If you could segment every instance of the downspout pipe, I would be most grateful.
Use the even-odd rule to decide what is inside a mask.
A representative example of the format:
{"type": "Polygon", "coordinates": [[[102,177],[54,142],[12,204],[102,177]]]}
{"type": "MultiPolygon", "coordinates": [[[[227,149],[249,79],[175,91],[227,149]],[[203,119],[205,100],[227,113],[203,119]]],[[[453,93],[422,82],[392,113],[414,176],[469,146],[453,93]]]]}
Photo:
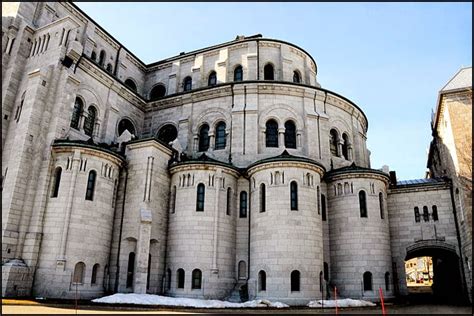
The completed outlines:
{"type": "Polygon", "coordinates": [[[118,293],[119,280],[120,270],[120,257],[121,247],[122,237],[123,227],[124,215],[126,196],[128,177],[128,171],[127,166],[124,167],[125,171],[125,178],[123,195],[122,202],[122,209],[119,234],[119,239],[117,255],[116,264],[116,273],[115,278],[114,293],[118,293]]]}
{"type": "Polygon", "coordinates": [[[116,78],[118,69],[119,55],[122,48],[122,45],[120,45],[119,50],[118,48],[115,61],[114,71],[114,75],[116,78]]]}
{"type": "Polygon", "coordinates": [[[248,283],[250,276],[251,253],[250,249],[251,239],[251,203],[252,199],[251,198],[251,180],[249,176],[248,181],[249,179],[248,196],[248,256],[247,279],[246,281],[247,285],[247,290],[248,288],[248,283]]]}
{"type": "Polygon", "coordinates": [[[256,75],[257,80],[260,80],[260,73],[259,68],[260,70],[259,54],[259,41],[258,39],[256,40],[257,44],[257,77],[256,75]]]}
{"type": "Polygon", "coordinates": [[[231,113],[230,118],[231,118],[230,122],[229,141],[229,155],[228,160],[231,165],[232,163],[232,130],[233,124],[232,115],[232,111],[234,107],[234,84],[231,84],[232,103],[231,104],[231,113]]]}

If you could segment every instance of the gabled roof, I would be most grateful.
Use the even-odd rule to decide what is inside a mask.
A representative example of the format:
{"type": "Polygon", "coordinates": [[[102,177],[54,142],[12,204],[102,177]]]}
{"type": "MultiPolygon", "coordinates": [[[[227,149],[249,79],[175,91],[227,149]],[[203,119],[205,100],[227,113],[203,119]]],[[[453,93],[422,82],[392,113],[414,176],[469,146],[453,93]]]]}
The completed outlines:
{"type": "Polygon", "coordinates": [[[447,83],[441,90],[441,93],[453,90],[468,88],[472,87],[472,67],[466,67],[460,69],[447,83]]]}

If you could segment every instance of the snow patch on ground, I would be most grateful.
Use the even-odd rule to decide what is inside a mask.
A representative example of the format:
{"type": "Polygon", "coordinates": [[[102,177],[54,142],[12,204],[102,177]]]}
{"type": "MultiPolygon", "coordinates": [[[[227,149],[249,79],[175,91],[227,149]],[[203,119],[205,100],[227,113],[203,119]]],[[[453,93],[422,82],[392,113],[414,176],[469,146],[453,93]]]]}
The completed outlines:
{"type": "Polygon", "coordinates": [[[92,302],[98,303],[121,304],[155,305],[170,306],[192,307],[203,308],[248,308],[265,307],[286,308],[290,306],[280,302],[273,302],[266,300],[259,299],[259,300],[248,301],[243,303],[235,303],[217,300],[208,300],[185,298],[180,298],[146,294],[123,294],[120,293],[92,300],[92,302]]]}
{"type": "Polygon", "coordinates": [[[310,301],[307,306],[309,307],[316,308],[320,308],[325,307],[330,308],[339,307],[358,307],[377,306],[374,303],[362,300],[356,300],[348,298],[344,299],[332,300],[326,300],[310,301]]]}

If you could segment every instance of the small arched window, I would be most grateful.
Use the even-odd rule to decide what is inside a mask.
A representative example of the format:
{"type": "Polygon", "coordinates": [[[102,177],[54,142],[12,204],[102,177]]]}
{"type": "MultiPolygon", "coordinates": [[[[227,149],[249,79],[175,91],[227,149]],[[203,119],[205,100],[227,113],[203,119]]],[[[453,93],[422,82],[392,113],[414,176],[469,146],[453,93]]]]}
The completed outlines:
{"type": "Polygon", "coordinates": [[[284,136],[285,142],[285,147],[288,148],[296,148],[296,127],[293,121],[290,120],[285,123],[285,138],[284,136]]]}
{"type": "Polygon", "coordinates": [[[295,270],[291,272],[291,277],[290,275],[291,281],[291,290],[292,292],[296,291],[300,291],[300,272],[296,270],[295,270]]]}
{"type": "MultiPolygon", "coordinates": [[[[14,120],[18,123],[19,120],[21,115],[22,108],[24,103],[25,97],[26,92],[24,92],[21,97],[21,100],[19,106],[17,107],[15,115],[14,120]]],[[[74,116],[74,113],[73,114],[74,116]]]]}
{"type": "Polygon", "coordinates": [[[199,146],[198,151],[202,152],[203,151],[207,151],[209,148],[209,125],[205,124],[201,126],[199,133],[199,146]]]}
{"type": "Polygon", "coordinates": [[[247,216],[247,192],[243,191],[240,194],[240,208],[239,217],[242,218],[246,218],[247,216]]]}
{"type": "Polygon", "coordinates": [[[96,177],[96,171],[92,170],[89,173],[87,184],[86,192],[86,196],[85,199],[88,200],[92,201],[94,196],[95,185],[96,177]]]}
{"type": "Polygon", "coordinates": [[[420,214],[419,209],[418,207],[414,207],[415,222],[420,222],[420,214]]]}
{"type": "Polygon", "coordinates": [[[238,278],[241,279],[246,279],[246,265],[245,261],[241,260],[238,265],[238,278]]]}
{"type": "Polygon", "coordinates": [[[432,207],[432,217],[433,221],[438,221],[438,214],[437,207],[438,206],[434,205],[432,207]]]}
{"type": "Polygon", "coordinates": [[[390,290],[390,274],[391,273],[387,272],[385,274],[385,290],[388,291],[390,290]]]}
{"type": "Polygon", "coordinates": [[[57,167],[54,174],[54,184],[51,196],[52,198],[56,198],[58,195],[60,183],[61,179],[62,169],[61,167],[57,167]]]}
{"type": "Polygon", "coordinates": [[[96,52],[94,51],[92,51],[91,55],[91,59],[94,61],[96,61],[97,56],[96,58],[96,52]]]}
{"type": "Polygon", "coordinates": [[[338,156],[338,144],[339,138],[338,133],[335,129],[331,129],[330,132],[330,151],[332,155],[337,156],[338,156]]]}
{"type": "Polygon", "coordinates": [[[132,79],[126,79],[124,83],[125,85],[126,86],[131,89],[131,90],[136,92],[137,91],[137,87],[135,83],[132,79]]]}
{"type": "Polygon", "coordinates": [[[104,50],[102,50],[99,55],[99,60],[98,62],[100,66],[103,66],[105,61],[106,54],[104,50]]]}
{"type": "Polygon", "coordinates": [[[323,284],[323,273],[321,270],[319,274],[320,292],[323,292],[324,289],[323,284]]]}
{"type": "Polygon", "coordinates": [[[155,86],[154,86],[151,91],[149,97],[151,102],[159,99],[165,96],[166,94],[166,89],[164,85],[160,84],[159,84],[155,86]]]}
{"type": "Polygon", "coordinates": [[[112,73],[112,69],[113,71],[112,66],[109,62],[106,67],[106,71],[110,73],[112,73]]]}
{"type": "Polygon", "coordinates": [[[96,284],[97,282],[97,276],[100,266],[97,262],[93,267],[92,271],[91,280],[91,284],[96,284]]]}
{"type": "Polygon", "coordinates": [[[184,288],[185,280],[185,271],[181,268],[177,270],[177,287],[178,289],[182,289],[184,288]]]}
{"type": "Polygon", "coordinates": [[[347,134],[343,133],[342,137],[343,139],[342,149],[342,153],[343,157],[347,160],[349,159],[348,153],[349,141],[347,134]]]}
{"type": "Polygon", "coordinates": [[[242,81],[243,79],[243,69],[241,65],[237,66],[234,70],[234,81],[242,81]]]}
{"type": "Polygon", "coordinates": [[[225,149],[226,145],[226,126],[225,122],[219,122],[216,127],[215,145],[215,149],[217,150],[221,149],[225,149]]]}
{"type": "Polygon", "coordinates": [[[299,83],[301,82],[301,78],[299,73],[298,71],[294,71],[293,76],[293,82],[295,83],[299,83]]]}
{"type": "Polygon", "coordinates": [[[183,83],[183,91],[188,91],[192,90],[192,78],[189,76],[188,76],[184,78],[183,83]]]}
{"type": "Polygon", "coordinates": [[[197,269],[194,269],[192,273],[192,289],[201,289],[202,274],[201,270],[197,269]]]}
{"type": "Polygon", "coordinates": [[[82,284],[84,283],[84,279],[85,265],[83,262],[78,262],[75,266],[73,276],[73,283],[78,284],[82,284]]]}
{"type": "Polygon", "coordinates": [[[321,209],[322,221],[326,221],[327,216],[326,211],[326,199],[324,194],[321,194],[321,209]]]}
{"type": "Polygon", "coordinates": [[[363,281],[364,291],[372,291],[372,276],[371,272],[368,272],[368,271],[363,274],[363,281]]]}
{"type": "Polygon", "coordinates": [[[96,122],[97,112],[96,108],[93,106],[89,106],[88,111],[88,115],[85,120],[84,122],[84,126],[83,126],[85,134],[89,136],[92,136],[93,134],[95,122],[96,122]]]}
{"type": "Polygon", "coordinates": [[[317,203],[317,208],[318,216],[321,212],[320,196],[320,188],[321,187],[317,186],[317,191],[316,195],[317,203]]]}
{"type": "Polygon", "coordinates": [[[324,280],[328,281],[329,279],[329,267],[327,262],[324,262],[323,264],[324,276],[324,280]]]}
{"type": "Polygon", "coordinates": [[[200,183],[197,187],[197,192],[196,207],[196,211],[199,212],[203,212],[204,210],[205,192],[205,188],[204,184],[200,183]]]}
{"type": "Polygon", "coordinates": [[[129,254],[127,270],[127,276],[126,287],[128,288],[132,287],[133,283],[134,274],[135,258],[135,254],[134,252],[130,252],[129,254]]]}
{"type": "Polygon", "coordinates": [[[266,291],[266,275],[265,271],[261,270],[258,274],[258,291],[266,291]]]}
{"type": "Polygon", "coordinates": [[[226,215],[231,215],[231,204],[232,192],[231,188],[228,188],[227,191],[226,209],[226,215]]]}
{"type": "Polygon", "coordinates": [[[423,206],[423,220],[426,222],[430,221],[429,220],[429,213],[428,208],[427,206],[423,206]]]}
{"type": "Polygon", "coordinates": [[[384,201],[383,194],[381,191],[379,194],[379,201],[380,215],[381,219],[384,219],[384,201]]]}
{"type": "Polygon", "coordinates": [[[274,80],[274,70],[273,65],[269,64],[266,64],[264,68],[264,80],[274,80]]]}
{"type": "Polygon", "coordinates": [[[170,213],[174,214],[175,213],[176,195],[176,186],[173,186],[171,190],[170,205],[170,213]]]}
{"type": "Polygon", "coordinates": [[[126,130],[127,130],[131,133],[129,134],[135,135],[136,133],[136,131],[133,123],[128,119],[125,118],[121,120],[118,125],[118,135],[120,136],[126,130]]]}
{"type": "Polygon", "coordinates": [[[296,181],[292,181],[290,184],[290,201],[291,210],[298,210],[298,187],[296,181]]]}
{"type": "Polygon", "coordinates": [[[160,129],[157,134],[157,138],[162,141],[168,144],[172,141],[173,141],[177,138],[178,132],[175,126],[171,124],[167,124],[160,128],[160,129]]]}
{"type": "Polygon", "coordinates": [[[81,99],[78,97],[76,97],[74,107],[70,124],[71,127],[75,129],[79,129],[79,124],[80,118],[82,115],[84,106],[83,103],[82,99],[81,99]]]}
{"type": "Polygon", "coordinates": [[[217,75],[215,71],[212,71],[209,76],[208,79],[208,86],[212,86],[217,84],[217,75]]]}
{"type": "Polygon", "coordinates": [[[363,190],[359,192],[359,199],[360,213],[360,217],[368,217],[367,214],[366,194],[363,190]]]}
{"type": "Polygon", "coordinates": [[[266,136],[266,147],[278,147],[278,124],[275,120],[271,119],[266,122],[266,128],[265,132],[266,136]]]}
{"type": "Polygon", "coordinates": [[[265,212],[266,210],[266,189],[265,184],[262,183],[260,186],[260,212],[265,212]]]}

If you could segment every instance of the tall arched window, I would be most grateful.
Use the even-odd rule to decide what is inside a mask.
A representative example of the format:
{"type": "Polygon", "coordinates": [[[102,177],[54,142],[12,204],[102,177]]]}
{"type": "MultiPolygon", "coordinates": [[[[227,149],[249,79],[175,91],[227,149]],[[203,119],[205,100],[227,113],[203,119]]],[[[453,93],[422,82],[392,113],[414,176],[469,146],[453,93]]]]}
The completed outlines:
{"type": "Polygon", "coordinates": [[[102,50],[99,55],[99,59],[98,63],[100,66],[104,66],[105,59],[106,55],[104,50],[102,50]]]}
{"type": "Polygon", "coordinates": [[[51,197],[54,198],[58,196],[59,188],[61,179],[62,169],[61,167],[57,167],[55,170],[54,177],[54,184],[52,192],[51,197]]]}
{"type": "Polygon", "coordinates": [[[329,279],[329,267],[327,262],[324,262],[323,264],[324,276],[324,280],[328,281],[329,279]]]}
{"type": "Polygon", "coordinates": [[[326,211],[326,199],[324,194],[321,194],[321,209],[322,221],[326,221],[327,216],[326,211]]]}
{"type": "Polygon", "coordinates": [[[243,69],[241,65],[237,66],[234,70],[234,81],[242,81],[243,79],[243,69]]]}
{"type": "Polygon", "coordinates": [[[390,290],[390,274],[391,273],[387,272],[385,274],[385,290],[388,291],[390,290]]]}
{"type": "Polygon", "coordinates": [[[232,192],[231,188],[228,188],[227,191],[226,209],[226,215],[231,215],[231,202],[232,192]]]}
{"type": "Polygon", "coordinates": [[[239,217],[242,218],[246,218],[247,216],[247,192],[243,191],[240,194],[240,208],[239,217]]]}
{"type": "Polygon", "coordinates": [[[78,262],[75,266],[73,276],[73,283],[80,284],[84,283],[84,279],[85,265],[83,262],[78,262]]]}
{"type": "Polygon", "coordinates": [[[91,284],[96,284],[97,282],[97,276],[100,266],[97,262],[93,267],[92,271],[91,280],[91,284]]]}
{"type": "Polygon", "coordinates": [[[129,134],[135,135],[136,133],[135,127],[133,123],[128,119],[125,118],[121,120],[120,121],[118,125],[118,135],[120,136],[126,130],[127,130],[131,133],[129,134]]]}
{"type": "Polygon", "coordinates": [[[266,275],[265,271],[261,270],[258,274],[258,291],[266,291],[266,275]]]}
{"type": "Polygon", "coordinates": [[[184,288],[185,280],[185,271],[181,268],[177,270],[177,287],[178,289],[182,289],[184,288]]]}
{"type": "Polygon", "coordinates": [[[212,71],[209,76],[208,79],[208,86],[212,86],[217,84],[217,75],[215,71],[212,71]]]}
{"type": "Polygon", "coordinates": [[[205,124],[201,126],[199,133],[199,146],[198,151],[207,151],[209,148],[209,125],[205,124]]]}
{"type": "Polygon", "coordinates": [[[124,83],[125,85],[126,86],[130,88],[131,90],[136,92],[137,91],[137,87],[135,83],[132,79],[126,79],[124,83]]]}
{"type": "Polygon", "coordinates": [[[278,124],[275,120],[271,119],[266,122],[266,128],[265,132],[266,136],[266,147],[278,147],[278,124]]]}
{"type": "Polygon", "coordinates": [[[192,272],[192,289],[201,289],[202,274],[201,270],[197,269],[194,269],[192,272]]]}
{"type": "Polygon", "coordinates": [[[414,207],[415,222],[420,222],[420,214],[419,209],[418,207],[414,207]]]}
{"type": "Polygon", "coordinates": [[[96,53],[94,50],[91,54],[91,58],[94,62],[95,61],[97,57],[96,58],[96,53]]]}
{"type": "Polygon", "coordinates": [[[148,261],[147,274],[147,278],[146,289],[148,290],[150,286],[151,269],[152,264],[151,260],[152,262],[152,257],[150,253],[149,252],[148,261]]]}
{"type": "Polygon", "coordinates": [[[205,188],[204,184],[200,183],[197,187],[197,192],[196,207],[196,211],[199,212],[203,212],[204,210],[205,192],[205,188]]]}
{"type": "Polygon", "coordinates": [[[157,134],[157,138],[162,141],[168,144],[169,143],[177,138],[178,132],[175,126],[171,124],[167,124],[160,128],[160,129],[157,134]]]}
{"type": "Polygon", "coordinates": [[[226,145],[226,126],[225,122],[219,122],[216,127],[215,140],[215,149],[217,150],[221,149],[225,149],[226,145]]]}
{"type": "Polygon", "coordinates": [[[172,275],[171,269],[168,268],[166,272],[166,288],[169,292],[170,288],[171,290],[172,275]]]}
{"type": "Polygon", "coordinates": [[[323,284],[323,273],[324,272],[320,271],[319,276],[320,292],[323,292],[324,289],[323,284]]]}
{"type": "Polygon", "coordinates": [[[188,76],[184,78],[183,83],[183,91],[188,91],[192,90],[192,78],[189,76],[188,76]]]}
{"type": "Polygon", "coordinates": [[[428,208],[427,206],[423,206],[423,220],[426,222],[430,221],[429,220],[429,213],[428,208]]]}
{"type": "Polygon", "coordinates": [[[347,160],[349,159],[348,153],[349,141],[347,134],[343,133],[342,137],[343,139],[342,149],[342,153],[343,157],[347,160]]]}
{"type": "Polygon", "coordinates": [[[360,217],[368,217],[367,214],[366,194],[363,190],[359,192],[359,199],[360,213],[360,217]]]}
{"type": "Polygon", "coordinates": [[[95,107],[93,106],[89,106],[88,111],[88,115],[85,119],[83,128],[86,135],[91,136],[93,135],[94,127],[96,121],[97,111],[95,107]]]}
{"type": "Polygon", "coordinates": [[[155,86],[154,86],[151,91],[149,97],[151,102],[159,99],[165,96],[166,94],[166,89],[164,85],[160,84],[159,84],[155,86]]]}
{"type": "Polygon", "coordinates": [[[246,279],[246,265],[245,261],[241,260],[238,265],[238,278],[241,279],[246,279]]]}
{"type": "Polygon", "coordinates": [[[82,99],[81,99],[78,97],[76,97],[74,107],[70,124],[70,128],[71,127],[75,129],[79,129],[79,124],[80,118],[82,115],[84,106],[83,103],[82,99]]]}
{"type": "Polygon", "coordinates": [[[265,212],[266,210],[266,191],[265,184],[262,183],[260,186],[260,212],[265,212]]]}
{"type": "Polygon", "coordinates": [[[383,194],[381,191],[379,194],[379,201],[380,215],[381,219],[384,219],[384,201],[383,194]]]}
{"type": "Polygon", "coordinates": [[[330,151],[332,155],[337,156],[338,156],[338,144],[339,138],[338,133],[335,129],[331,129],[330,132],[330,151]]]}
{"type": "Polygon", "coordinates": [[[437,207],[438,206],[434,205],[432,207],[432,217],[433,221],[438,221],[438,214],[437,207]]]}
{"type": "Polygon", "coordinates": [[[296,270],[295,270],[291,272],[291,277],[290,275],[291,281],[291,290],[292,292],[296,291],[300,291],[300,272],[296,270]]]}
{"type": "Polygon", "coordinates": [[[126,287],[129,288],[133,286],[134,271],[135,261],[135,253],[130,251],[129,256],[127,270],[127,276],[126,287]]]}
{"type": "Polygon", "coordinates": [[[89,173],[87,184],[86,192],[86,196],[85,199],[88,200],[92,201],[94,196],[95,185],[96,177],[96,171],[92,170],[89,173]]]}
{"type": "Polygon", "coordinates": [[[176,186],[173,186],[171,190],[170,205],[170,211],[173,215],[175,212],[176,196],[176,186]]]}
{"type": "Polygon", "coordinates": [[[317,208],[318,216],[321,212],[320,197],[320,188],[321,187],[317,186],[317,191],[316,195],[317,203],[317,208]]]}
{"type": "Polygon", "coordinates": [[[296,127],[293,121],[290,120],[285,123],[285,147],[288,148],[296,148],[296,127]]]}
{"type": "Polygon", "coordinates": [[[299,73],[298,71],[294,71],[293,76],[293,82],[295,83],[299,83],[301,82],[301,78],[299,73]]]}
{"type": "Polygon", "coordinates": [[[363,281],[364,291],[371,291],[372,289],[372,276],[371,272],[368,272],[368,271],[363,274],[363,281]]]}
{"type": "Polygon", "coordinates": [[[292,181],[290,184],[290,202],[291,210],[298,210],[298,187],[296,181],[292,181]]]}
{"type": "Polygon", "coordinates": [[[264,68],[264,80],[274,80],[274,70],[273,65],[269,64],[266,64],[264,68]]]}

